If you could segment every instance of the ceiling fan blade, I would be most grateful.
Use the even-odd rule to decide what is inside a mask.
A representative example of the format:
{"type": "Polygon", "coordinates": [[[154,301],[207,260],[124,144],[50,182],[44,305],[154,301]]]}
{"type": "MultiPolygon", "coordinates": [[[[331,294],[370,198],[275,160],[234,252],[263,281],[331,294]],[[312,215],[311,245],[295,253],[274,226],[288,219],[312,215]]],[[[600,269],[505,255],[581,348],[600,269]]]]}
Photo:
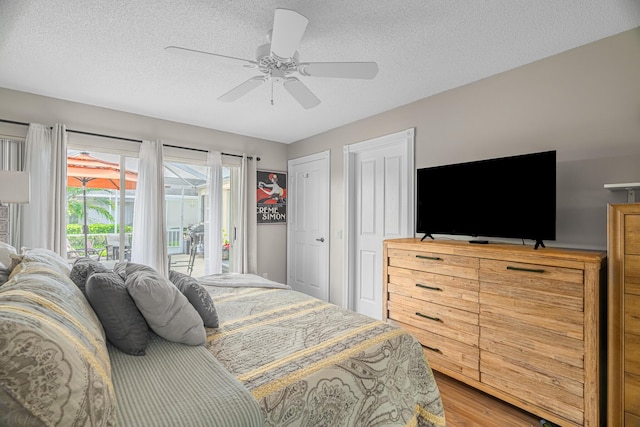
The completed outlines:
{"type": "Polygon", "coordinates": [[[378,74],[378,65],[374,62],[317,62],[313,63],[303,63],[298,65],[298,71],[303,75],[317,77],[342,78],[363,79],[372,79],[378,74]]]}
{"type": "Polygon", "coordinates": [[[304,85],[301,81],[294,77],[289,77],[284,81],[283,86],[305,109],[309,109],[319,105],[321,101],[304,85]]]}
{"type": "Polygon", "coordinates": [[[246,65],[250,65],[255,66],[256,62],[255,61],[239,58],[216,54],[208,52],[192,49],[174,46],[168,46],[164,48],[167,52],[185,57],[195,57],[200,55],[204,55],[233,64],[242,63],[246,65]]]}
{"type": "Polygon", "coordinates": [[[265,80],[265,76],[255,76],[232,89],[218,98],[219,101],[226,102],[232,102],[247,94],[247,93],[261,85],[265,80]]]}
{"type": "Polygon", "coordinates": [[[271,38],[271,54],[276,56],[281,59],[287,59],[293,57],[307,26],[309,21],[306,17],[294,11],[285,9],[275,9],[273,28],[271,38]]]}

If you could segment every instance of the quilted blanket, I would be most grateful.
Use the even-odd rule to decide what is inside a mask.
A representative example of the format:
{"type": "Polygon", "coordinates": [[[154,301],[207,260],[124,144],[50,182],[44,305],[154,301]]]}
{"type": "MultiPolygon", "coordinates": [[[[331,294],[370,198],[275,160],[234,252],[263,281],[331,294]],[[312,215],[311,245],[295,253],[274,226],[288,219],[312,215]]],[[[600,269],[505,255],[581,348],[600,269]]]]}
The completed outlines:
{"type": "Polygon", "coordinates": [[[219,329],[207,329],[207,348],[221,363],[246,386],[260,404],[267,426],[445,426],[444,412],[438,388],[419,341],[405,331],[369,317],[352,312],[289,289],[260,287],[223,287],[202,277],[201,282],[213,297],[221,324],[219,329]]]}

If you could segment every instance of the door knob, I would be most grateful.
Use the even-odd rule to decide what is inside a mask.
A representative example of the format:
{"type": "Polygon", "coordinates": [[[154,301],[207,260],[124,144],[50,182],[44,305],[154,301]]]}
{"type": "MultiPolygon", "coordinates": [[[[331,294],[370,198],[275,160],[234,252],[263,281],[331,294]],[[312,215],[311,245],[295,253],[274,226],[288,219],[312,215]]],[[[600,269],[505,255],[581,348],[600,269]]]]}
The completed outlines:
{"type": "Polygon", "coordinates": [[[320,242],[324,242],[324,238],[323,237],[319,238],[315,239],[315,240],[320,242]]]}

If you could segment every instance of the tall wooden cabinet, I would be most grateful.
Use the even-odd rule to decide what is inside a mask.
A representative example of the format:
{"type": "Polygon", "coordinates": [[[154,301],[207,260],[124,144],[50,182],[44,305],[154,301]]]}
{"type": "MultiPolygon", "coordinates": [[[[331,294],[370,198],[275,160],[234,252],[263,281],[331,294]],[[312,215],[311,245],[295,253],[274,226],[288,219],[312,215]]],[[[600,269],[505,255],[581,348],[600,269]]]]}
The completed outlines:
{"type": "Polygon", "coordinates": [[[581,251],[502,244],[479,245],[461,241],[420,241],[416,239],[397,239],[384,241],[384,280],[383,317],[389,322],[407,329],[420,340],[432,368],[562,426],[599,426],[603,416],[602,376],[604,372],[604,303],[606,299],[606,257],[603,252],[581,251]]]}
{"type": "Polygon", "coordinates": [[[608,205],[608,245],[609,263],[608,286],[609,296],[608,319],[608,427],[627,426],[640,426],[640,203],[608,205]]]}

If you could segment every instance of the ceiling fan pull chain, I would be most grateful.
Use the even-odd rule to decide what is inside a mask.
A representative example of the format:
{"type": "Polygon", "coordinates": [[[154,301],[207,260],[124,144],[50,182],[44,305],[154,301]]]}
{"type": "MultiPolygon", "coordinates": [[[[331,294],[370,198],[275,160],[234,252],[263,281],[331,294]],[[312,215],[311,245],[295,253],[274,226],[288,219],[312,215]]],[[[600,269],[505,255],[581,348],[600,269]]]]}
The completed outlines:
{"type": "Polygon", "coordinates": [[[271,85],[271,103],[272,107],[274,105],[273,92],[273,79],[270,79],[271,85]]]}

